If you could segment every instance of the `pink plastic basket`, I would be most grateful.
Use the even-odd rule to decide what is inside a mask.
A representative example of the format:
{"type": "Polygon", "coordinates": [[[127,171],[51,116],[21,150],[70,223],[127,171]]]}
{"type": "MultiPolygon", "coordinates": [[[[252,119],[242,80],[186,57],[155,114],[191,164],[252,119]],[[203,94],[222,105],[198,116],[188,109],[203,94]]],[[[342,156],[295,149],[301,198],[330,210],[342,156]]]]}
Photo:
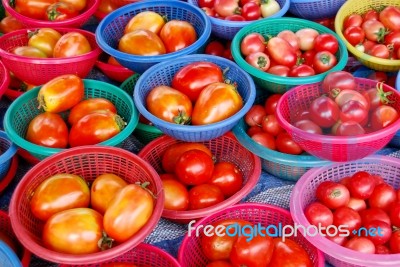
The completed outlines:
{"type": "Polygon", "coordinates": [[[85,267],[101,267],[101,264],[112,263],[127,263],[134,264],[138,266],[164,267],[180,267],[180,265],[176,259],[169,254],[163,250],[155,246],[149,244],[141,243],[137,247],[111,260],[105,262],[87,265],[68,265],[60,264],[59,267],[70,267],[74,266],[85,267]]]}
{"type": "MultiPolygon", "coordinates": [[[[388,144],[400,127],[400,119],[384,129],[370,133],[354,137],[312,134],[299,129],[291,124],[292,120],[300,112],[308,109],[311,102],[319,96],[323,94],[322,83],[315,83],[296,87],[285,93],[281,98],[277,106],[277,118],[280,124],[305,151],[317,157],[333,161],[339,161],[341,162],[355,160],[365,157],[374,153],[388,144]]],[[[392,101],[391,105],[400,113],[400,93],[390,86],[383,84],[383,89],[385,92],[390,91],[394,92],[388,97],[392,101]]],[[[376,88],[377,82],[372,80],[361,78],[356,78],[357,87],[356,90],[362,92],[371,88],[376,88]]]]}
{"type": "Polygon", "coordinates": [[[98,59],[95,64],[95,66],[99,69],[109,78],[116,81],[121,83],[125,81],[127,79],[134,74],[134,72],[125,67],[116,65],[109,64],[106,62],[107,56],[103,56],[105,55],[103,53],[98,59]]]}
{"type": "Polygon", "coordinates": [[[8,88],[10,82],[10,78],[9,73],[7,69],[4,65],[0,59],[0,99],[8,88]]]}
{"type": "Polygon", "coordinates": [[[100,4],[100,0],[88,0],[85,8],[79,15],[73,18],[60,21],[53,21],[33,19],[16,12],[12,6],[10,6],[10,0],[2,0],[3,5],[6,11],[12,16],[16,18],[16,19],[24,24],[26,28],[37,27],[48,27],[52,28],[56,27],[79,28],[88,21],[95,12],[100,4]]]}
{"type": "MultiPolygon", "coordinates": [[[[209,141],[200,142],[208,147],[216,158],[217,162],[222,160],[231,162],[238,166],[242,172],[244,179],[244,183],[242,189],[232,196],[220,203],[211,207],[197,210],[180,211],[164,210],[161,217],[184,223],[204,217],[219,211],[232,205],[238,202],[251,192],[251,191],[257,183],[261,173],[261,163],[259,157],[253,154],[240,144],[231,132],[228,132],[227,134],[209,141]]],[[[140,151],[138,155],[153,166],[157,172],[162,173],[161,158],[166,149],[173,144],[182,142],[168,136],[164,135],[149,143],[140,151]]]]}
{"type": "Polygon", "coordinates": [[[0,56],[2,59],[3,63],[9,71],[13,72],[14,75],[21,80],[31,84],[41,85],[58,76],[65,74],[75,74],[83,78],[87,76],[91,70],[101,52],[100,47],[96,44],[95,35],[91,32],[79,29],[65,28],[53,28],[62,34],[70,32],[78,32],[84,35],[88,40],[92,48],[92,51],[83,55],[65,58],[42,58],[44,59],[24,57],[16,55],[10,52],[15,47],[27,45],[28,41],[28,32],[36,30],[37,29],[32,28],[30,29],[24,29],[11,32],[0,37],[0,56]]]}
{"type": "Polygon", "coordinates": [[[134,154],[126,150],[118,148],[101,146],[85,146],[70,149],[47,158],[39,163],[29,170],[21,180],[13,193],[10,205],[10,215],[12,226],[16,235],[20,241],[26,248],[39,257],[53,262],[67,264],[92,264],[110,260],[123,254],[140,244],[151,232],[155,227],[160,219],[164,203],[164,196],[161,182],[159,176],[149,164],[134,154]],[[139,232],[123,243],[119,244],[112,248],[101,252],[82,255],[74,255],[56,252],[48,249],[44,246],[41,238],[44,222],[35,218],[31,212],[29,203],[32,193],[39,184],[45,179],[57,173],[70,173],[78,175],[86,179],[86,181],[91,182],[99,175],[105,173],[113,173],[121,177],[130,183],[141,182],[151,182],[147,188],[157,197],[155,201],[154,211],[148,222],[139,232]]]}
{"type": "MultiPolygon", "coordinates": [[[[194,226],[194,229],[201,225],[205,226],[224,219],[243,219],[255,224],[259,223],[265,227],[272,225],[278,226],[280,222],[283,225],[293,225],[293,221],[289,212],[279,207],[267,204],[245,203],[247,204],[239,204],[215,213],[198,221],[194,226]]],[[[194,230],[191,235],[186,234],[184,238],[178,254],[178,260],[182,267],[190,267],[207,266],[208,261],[202,251],[201,247],[200,238],[194,236],[194,230]]],[[[308,253],[312,261],[314,267],[324,267],[324,258],[321,252],[309,242],[301,235],[291,238],[291,239],[299,243],[308,253]]]]}
{"type": "MultiPolygon", "coordinates": [[[[340,179],[353,174],[358,171],[367,171],[373,174],[380,174],[386,182],[396,188],[400,188],[400,159],[383,156],[371,156],[360,160],[346,163],[336,163],[332,165],[319,168],[312,169],[305,173],[295,186],[292,193],[290,203],[290,210],[295,222],[306,227],[310,225],[303,212],[306,206],[316,200],[315,191],[319,184],[325,181],[331,181],[338,182],[340,179]]],[[[360,253],[343,247],[329,240],[322,236],[317,235],[313,237],[308,236],[307,240],[323,252],[328,262],[336,267],[368,267],[387,266],[396,267],[400,266],[400,254],[381,255],[360,253]]]]}

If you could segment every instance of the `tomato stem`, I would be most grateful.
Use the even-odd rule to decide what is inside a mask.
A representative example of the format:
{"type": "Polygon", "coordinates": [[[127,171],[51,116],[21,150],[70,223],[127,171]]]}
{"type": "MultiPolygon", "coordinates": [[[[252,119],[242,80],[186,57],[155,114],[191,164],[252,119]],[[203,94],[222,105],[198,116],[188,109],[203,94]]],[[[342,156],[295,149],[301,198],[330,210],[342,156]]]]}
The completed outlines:
{"type": "Polygon", "coordinates": [[[147,188],[150,184],[150,182],[146,181],[148,182],[142,182],[144,183],[138,182],[134,183],[139,186],[145,190],[155,199],[157,199],[157,197],[152,191],[147,188]]]}
{"type": "Polygon", "coordinates": [[[189,116],[183,111],[179,110],[179,111],[178,115],[173,118],[174,123],[182,125],[185,125],[190,124],[191,120],[190,116],[189,116]]]}
{"type": "Polygon", "coordinates": [[[112,247],[114,240],[115,239],[110,238],[104,230],[103,229],[102,236],[98,242],[98,246],[101,250],[102,251],[112,248],[112,247]]]}
{"type": "Polygon", "coordinates": [[[393,103],[394,101],[388,99],[388,95],[389,96],[394,92],[388,91],[390,92],[384,92],[383,87],[383,82],[378,82],[376,87],[377,89],[377,95],[379,96],[381,103],[386,105],[387,104],[393,103]]]}
{"type": "Polygon", "coordinates": [[[121,132],[124,129],[127,124],[123,119],[121,116],[117,115],[115,117],[115,121],[118,126],[118,127],[120,130],[121,132]]]}
{"type": "Polygon", "coordinates": [[[28,30],[28,39],[29,39],[33,36],[37,34],[39,30],[37,29],[35,30],[28,30]]]}

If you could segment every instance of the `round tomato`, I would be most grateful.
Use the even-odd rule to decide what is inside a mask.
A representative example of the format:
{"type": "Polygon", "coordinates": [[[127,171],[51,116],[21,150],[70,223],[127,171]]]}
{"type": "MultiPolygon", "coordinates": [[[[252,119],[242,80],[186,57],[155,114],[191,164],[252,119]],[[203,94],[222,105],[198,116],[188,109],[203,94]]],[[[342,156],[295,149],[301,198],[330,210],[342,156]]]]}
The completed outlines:
{"type": "Polygon", "coordinates": [[[292,46],[285,40],[281,38],[277,37],[272,37],[268,42],[267,48],[268,52],[272,59],[280,65],[285,65],[283,66],[291,67],[295,65],[297,61],[297,57],[296,52],[292,46]]]}
{"type": "Polygon", "coordinates": [[[364,41],[365,37],[365,32],[361,27],[357,26],[352,26],[350,27],[345,29],[343,33],[343,34],[345,38],[351,45],[355,46],[360,44],[364,41]]]}
{"type": "Polygon", "coordinates": [[[367,11],[362,15],[363,21],[372,20],[378,20],[379,18],[379,14],[377,10],[373,9],[370,9],[367,11]]]}
{"type": "Polygon", "coordinates": [[[253,53],[258,52],[264,52],[266,47],[265,43],[265,39],[261,34],[257,33],[251,33],[247,35],[246,35],[241,42],[240,46],[242,54],[245,56],[247,56],[253,53]]]}
{"type": "Polygon", "coordinates": [[[269,56],[262,52],[254,52],[256,53],[252,53],[245,58],[246,62],[250,64],[252,66],[263,71],[265,71],[269,69],[270,65],[270,61],[269,56]]]}
{"type": "Polygon", "coordinates": [[[101,251],[101,250],[98,244],[101,241],[103,233],[103,216],[95,210],[87,208],[75,208],[62,211],[55,214],[47,220],[44,226],[42,234],[42,239],[45,247],[57,252],[72,254],[88,254],[101,251]]]}
{"type": "Polygon", "coordinates": [[[0,33],[6,34],[7,33],[21,29],[25,28],[25,26],[18,20],[15,17],[11,16],[5,16],[0,22],[0,33]]]}
{"type": "Polygon", "coordinates": [[[380,21],[376,20],[366,20],[368,21],[364,21],[362,25],[362,29],[364,30],[366,38],[371,41],[373,41],[381,43],[384,39],[384,38],[387,33],[385,29],[385,27],[380,21]]]}
{"type": "Polygon", "coordinates": [[[343,226],[347,226],[346,229],[351,232],[350,233],[351,235],[353,230],[357,230],[361,227],[362,223],[361,218],[358,212],[348,207],[344,206],[336,209],[333,213],[333,225],[338,226],[336,227],[343,226]]]}
{"type": "Polygon", "coordinates": [[[71,4],[63,2],[57,2],[53,4],[52,4],[47,8],[46,13],[47,19],[51,21],[61,21],[73,18],[79,15],[79,13],[71,4]]]}
{"type": "Polygon", "coordinates": [[[248,136],[252,137],[255,134],[263,132],[262,128],[259,126],[255,125],[250,127],[249,127],[246,132],[248,136]]]}
{"type": "Polygon", "coordinates": [[[37,58],[47,58],[47,56],[44,52],[40,50],[35,47],[25,46],[21,46],[14,48],[12,51],[12,53],[19,56],[37,58]]]}
{"type": "Polygon", "coordinates": [[[36,48],[40,50],[45,53],[48,57],[52,57],[53,55],[54,49],[56,44],[61,37],[62,35],[57,31],[53,29],[49,28],[41,28],[29,34],[29,38],[28,45],[36,48]]]}
{"type": "Polygon", "coordinates": [[[320,225],[326,227],[332,225],[333,221],[333,214],[331,210],[329,208],[322,204],[318,202],[314,202],[310,204],[305,208],[304,213],[307,219],[311,225],[315,225],[316,226],[320,225]]]}
{"type": "Polygon", "coordinates": [[[363,253],[372,254],[376,253],[375,252],[375,247],[374,243],[370,240],[368,238],[364,237],[354,236],[356,237],[353,237],[344,244],[344,247],[363,253]]]}
{"type": "Polygon", "coordinates": [[[264,132],[266,132],[274,136],[276,136],[283,132],[284,131],[283,129],[278,122],[276,116],[274,115],[268,115],[264,116],[261,122],[261,126],[264,132]]]}
{"type": "Polygon", "coordinates": [[[349,100],[341,107],[340,112],[340,119],[343,123],[344,122],[352,121],[357,123],[361,123],[367,119],[368,119],[368,111],[364,105],[360,102],[355,100],[349,100]]]}
{"type": "Polygon", "coordinates": [[[300,65],[297,65],[292,68],[289,73],[289,76],[292,77],[303,77],[315,75],[315,71],[314,70],[311,66],[304,64],[300,65]]]}
{"type": "Polygon", "coordinates": [[[215,164],[210,183],[215,185],[219,187],[223,193],[225,197],[229,197],[233,195],[241,189],[243,184],[243,175],[240,169],[234,164],[230,162],[223,161],[215,164]]]}
{"type": "Polygon", "coordinates": [[[377,88],[373,88],[366,90],[363,94],[364,98],[368,101],[370,109],[374,110],[379,106],[384,105],[382,104],[387,104],[391,101],[386,97],[392,94],[391,90],[390,92],[385,92],[384,93],[383,88],[381,83],[379,87],[378,85],[377,88]]]}
{"type": "Polygon", "coordinates": [[[299,38],[300,50],[305,51],[312,50],[314,47],[314,42],[315,38],[319,35],[319,32],[314,29],[310,28],[302,28],[295,33],[298,38],[299,38]]]}
{"type": "Polygon", "coordinates": [[[391,236],[389,243],[391,253],[393,254],[400,253],[400,231],[398,230],[399,231],[394,231],[391,236]]]}
{"type": "Polygon", "coordinates": [[[124,187],[129,184],[120,177],[114,174],[110,173],[105,173],[98,176],[93,182],[90,189],[90,199],[91,207],[100,213],[104,214],[107,208],[109,203],[118,191],[124,187]]]}
{"type": "Polygon", "coordinates": [[[208,43],[205,49],[205,54],[213,55],[222,57],[225,49],[224,45],[221,42],[217,41],[212,41],[208,43]]]}
{"type": "Polygon", "coordinates": [[[271,67],[266,71],[266,72],[271,74],[283,77],[285,77],[289,76],[290,70],[290,68],[286,66],[280,65],[276,65],[271,67]]]}
{"type": "Polygon", "coordinates": [[[375,44],[377,45],[373,46],[369,53],[372,56],[385,59],[389,59],[390,53],[389,49],[386,45],[382,44],[375,44]]]}
{"type": "Polygon", "coordinates": [[[253,105],[246,114],[244,118],[247,125],[252,126],[260,126],[262,122],[264,117],[267,115],[263,105],[257,104],[255,105],[253,105]]]}
{"type": "Polygon", "coordinates": [[[362,25],[363,19],[361,15],[357,14],[354,13],[346,17],[343,24],[343,28],[346,29],[353,26],[357,26],[360,27],[362,25]]]}
{"type": "Polygon", "coordinates": [[[369,206],[372,208],[379,208],[387,212],[390,211],[391,205],[392,205],[396,202],[397,196],[396,197],[396,192],[392,186],[388,184],[385,183],[377,185],[374,189],[373,192],[368,200],[369,206]]]}
{"type": "Polygon", "coordinates": [[[333,54],[335,54],[338,50],[338,42],[335,36],[331,35],[333,34],[323,33],[325,34],[320,34],[315,38],[314,42],[314,50],[318,52],[327,51],[333,54]]]}
{"type": "Polygon", "coordinates": [[[311,259],[306,250],[296,242],[290,239],[286,239],[283,242],[281,238],[273,238],[274,248],[271,260],[268,266],[288,266],[305,267],[309,267],[313,266],[311,259]]]}
{"type": "Polygon", "coordinates": [[[346,89],[351,90],[356,88],[356,84],[354,76],[350,73],[345,71],[334,71],[336,72],[331,72],[326,76],[325,77],[322,84],[322,87],[325,93],[329,93],[329,95],[336,97],[337,93],[337,91],[335,95],[330,94],[332,90],[336,90],[334,92],[338,89],[340,90],[339,92],[346,89]]]}
{"type": "Polygon", "coordinates": [[[274,136],[269,133],[262,131],[263,132],[253,134],[251,137],[253,140],[255,142],[269,149],[274,150],[276,149],[276,143],[274,137],[274,136]]]}
{"type": "Polygon", "coordinates": [[[117,192],[112,200],[110,201],[108,206],[104,215],[104,229],[108,236],[119,242],[123,242],[129,239],[143,227],[148,221],[153,213],[154,205],[154,200],[151,192],[147,189],[137,184],[129,184],[117,192]]]}
{"type": "Polygon", "coordinates": [[[385,36],[385,40],[384,41],[386,45],[392,44],[395,52],[396,51],[400,48],[400,28],[399,30],[390,32],[390,33],[385,36]]]}
{"type": "Polygon", "coordinates": [[[336,103],[339,107],[340,108],[344,106],[349,100],[361,102],[360,103],[368,110],[370,106],[368,100],[359,92],[354,90],[350,90],[344,89],[346,90],[342,90],[338,93],[334,91],[331,92],[331,96],[334,98],[336,103]]]}
{"type": "Polygon", "coordinates": [[[333,100],[326,96],[323,95],[313,100],[309,108],[311,120],[321,127],[326,128],[333,126],[338,120],[340,115],[340,111],[338,105],[333,100]]]}
{"type": "Polygon", "coordinates": [[[319,200],[330,209],[337,209],[337,208],[346,206],[349,201],[350,197],[350,193],[349,191],[344,185],[330,181],[325,181],[318,185],[317,189],[316,190],[316,195],[319,200]]]}
{"type": "Polygon", "coordinates": [[[282,132],[278,134],[276,138],[276,144],[277,150],[283,153],[295,155],[298,155],[302,153],[303,151],[301,147],[297,144],[287,132],[282,132]]]}
{"type": "Polygon", "coordinates": [[[384,105],[378,107],[373,111],[372,112],[370,120],[372,128],[375,131],[382,129],[386,127],[387,127],[393,123],[398,119],[399,119],[399,115],[396,109],[390,106],[384,105]]]}
{"type": "Polygon", "coordinates": [[[321,52],[317,52],[315,55],[313,63],[313,67],[316,73],[321,73],[325,72],[329,70],[335,66],[337,62],[336,56],[333,54],[327,51],[323,51],[321,52]]]}
{"type": "Polygon", "coordinates": [[[212,157],[207,153],[202,150],[193,149],[182,153],[176,162],[175,167],[175,173],[179,180],[186,185],[198,185],[206,183],[210,181],[211,179],[214,168],[214,163],[212,157]]]}
{"type": "Polygon", "coordinates": [[[218,186],[211,184],[199,184],[201,185],[196,185],[192,187],[189,191],[189,208],[190,210],[194,210],[206,208],[213,206],[225,200],[224,195],[220,188],[218,186]]]}
{"type": "Polygon", "coordinates": [[[115,106],[112,102],[107,99],[103,98],[90,98],[80,102],[74,106],[72,108],[69,113],[68,117],[68,121],[70,125],[74,125],[77,122],[83,117],[89,114],[100,110],[101,111],[108,111],[113,113],[117,113],[117,110],[115,106]]]}
{"type": "Polygon", "coordinates": [[[368,235],[367,238],[371,240],[375,245],[375,246],[380,245],[382,245],[388,242],[392,233],[392,230],[391,225],[379,220],[369,222],[363,226],[367,229],[377,229],[375,233],[375,235],[368,235]]]}
{"type": "Polygon", "coordinates": [[[255,20],[259,19],[261,16],[261,12],[259,4],[258,4],[254,2],[249,2],[242,6],[242,8],[241,15],[248,21],[255,20]]]}
{"type": "Polygon", "coordinates": [[[169,179],[162,179],[163,187],[165,198],[164,205],[164,209],[168,210],[172,210],[183,211],[188,209],[189,207],[189,193],[185,185],[178,181],[179,180],[169,179]]]}
{"type": "MultiPolygon", "coordinates": [[[[303,54],[301,56],[302,62],[303,60],[303,65],[307,65],[312,67],[313,66],[313,62],[316,52],[315,50],[310,50],[303,52],[303,54]]],[[[314,73],[316,72],[313,69],[314,73]]]]}
{"type": "Polygon", "coordinates": [[[379,14],[379,19],[385,27],[392,31],[395,31],[400,29],[400,8],[395,6],[386,6],[379,14]]]}
{"type": "Polygon", "coordinates": [[[15,7],[15,11],[19,13],[24,16],[34,19],[42,20],[45,19],[46,13],[46,9],[52,4],[56,2],[56,0],[16,0],[14,1],[15,7]]]}
{"type": "Polygon", "coordinates": [[[167,53],[175,52],[183,49],[191,45],[196,42],[197,38],[197,34],[195,29],[190,23],[186,21],[176,20],[170,20],[163,26],[160,32],[160,37],[165,46],[167,53]]]}
{"type": "Polygon", "coordinates": [[[55,113],[46,112],[38,115],[30,121],[27,132],[25,138],[28,141],[40,146],[43,146],[55,148],[66,148],[68,144],[68,128],[62,117],[60,115],[55,113]]]}
{"type": "Polygon", "coordinates": [[[53,55],[54,58],[72,57],[88,53],[92,50],[89,42],[86,37],[82,34],[78,32],[73,32],[73,31],[65,34],[59,39],[54,48],[53,55]]]}
{"type": "Polygon", "coordinates": [[[152,11],[144,11],[137,14],[131,18],[127,24],[124,29],[124,34],[137,30],[147,30],[152,32],[158,35],[165,24],[165,21],[163,17],[157,13],[152,11]]]}
{"type": "Polygon", "coordinates": [[[339,136],[355,136],[365,134],[365,129],[360,125],[362,124],[352,121],[342,122],[340,121],[334,125],[331,130],[332,134],[339,136]]]}
{"type": "Polygon", "coordinates": [[[266,99],[264,104],[265,110],[267,114],[275,114],[276,110],[276,107],[279,100],[282,96],[282,94],[272,94],[266,99]]]}
{"type": "Polygon", "coordinates": [[[213,8],[214,6],[214,4],[215,0],[199,0],[198,3],[199,7],[204,8],[204,7],[213,8]]]}
{"type": "Polygon", "coordinates": [[[232,15],[234,15],[239,9],[239,1],[235,0],[215,0],[214,2],[214,6],[213,6],[215,10],[220,16],[225,17],[232,15]]]}
{"type": "Polygon", "coordinates": [[[318,134],[322,134],[322,128],[312,121],[307,119],[302,119],[304,120],[300,120],[295,123],[294,126],[300,129],[309,133],[318,134]]]}
{"type": "Polygon", "coordinates": [[[354,197],[360,199],[368,199],[372,194],[374,190],[375,186],[375,180],[368,172],[364,171],[359,171],[355,173],[354,173],[350,179],[347,186],[353,198],[354,197]]]}
{"type": "Polygon", "coordinates": [[[245,266],[248,267],[255,267],[268,266],[272,258],[274,247],[274,243],[272,237],[268,236],[256,235],[249,241],[247,236],[241,235],[234,244],[230,256],[230,260],[235,267],[245,266]]]}
{"type": "Polygon", "coordinates": [[[400,228],[400,199],[398,199],[396,203],[392,205],[392,206],[389,213],[390,215],[390,219],[393,226],[400,228]]]}
{"type": "Polygon", "coordinates": [[[390,225],[391,225],[391,221],[390,218],[386,212],[379,208],[369,208],[359,212],[360,215],[362,219],[362,224],[365,225],[371,222],[377,220],[382,221],[390,225]]]}
{"type": "MultiPolygon", "coordinates": [[[[97,11],[104,14],[108,14],[115,10],[117,8],[113,5],[112,0],[101,0],[99,5],[97,11]]],[[[76,1],[74,0],[65,0],[68,1],[76,1]]],[[[79,1],[81,0],[76,0],[79,1]]]]}

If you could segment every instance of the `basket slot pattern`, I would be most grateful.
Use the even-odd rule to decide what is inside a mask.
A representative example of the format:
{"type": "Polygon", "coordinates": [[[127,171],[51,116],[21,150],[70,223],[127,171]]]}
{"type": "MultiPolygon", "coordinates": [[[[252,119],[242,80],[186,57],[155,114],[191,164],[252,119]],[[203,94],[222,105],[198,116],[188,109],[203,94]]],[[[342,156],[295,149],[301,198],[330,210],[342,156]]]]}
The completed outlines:
{"type": "MultiPolygon", "coordinates": [[[[8,158],[0,161],[0,181],[1,181],[8,171],[12,160],[12,158],[8,158]]],[[[1,154],[8,150],[11,146],[12,144],[10,140],[3,138],[0,137],[0,160],[1,158],[1,154]]]]}
{"type": "Polygon", "coordinates": [[[331,18],[335,16],[337,12],[346,0],[316,0],[312,1],[308,0],[291,0],[289,10],[289,12],[298,17],[304,18],[306,19],[313,20],[325,18],[331,18]]]}

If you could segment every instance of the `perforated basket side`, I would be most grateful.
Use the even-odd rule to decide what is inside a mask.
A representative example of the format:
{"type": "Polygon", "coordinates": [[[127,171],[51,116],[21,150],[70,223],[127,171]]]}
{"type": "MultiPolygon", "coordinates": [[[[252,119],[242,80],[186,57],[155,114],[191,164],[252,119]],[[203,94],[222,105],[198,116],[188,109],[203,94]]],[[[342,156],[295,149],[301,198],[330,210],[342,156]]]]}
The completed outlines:
{"type": "Polygon", "coordinates": [[[346,0],[291,0],[289,10],[295,16],[310,20],[314,20],[326,18],[334,18],[337,12],[346,0]]]}

